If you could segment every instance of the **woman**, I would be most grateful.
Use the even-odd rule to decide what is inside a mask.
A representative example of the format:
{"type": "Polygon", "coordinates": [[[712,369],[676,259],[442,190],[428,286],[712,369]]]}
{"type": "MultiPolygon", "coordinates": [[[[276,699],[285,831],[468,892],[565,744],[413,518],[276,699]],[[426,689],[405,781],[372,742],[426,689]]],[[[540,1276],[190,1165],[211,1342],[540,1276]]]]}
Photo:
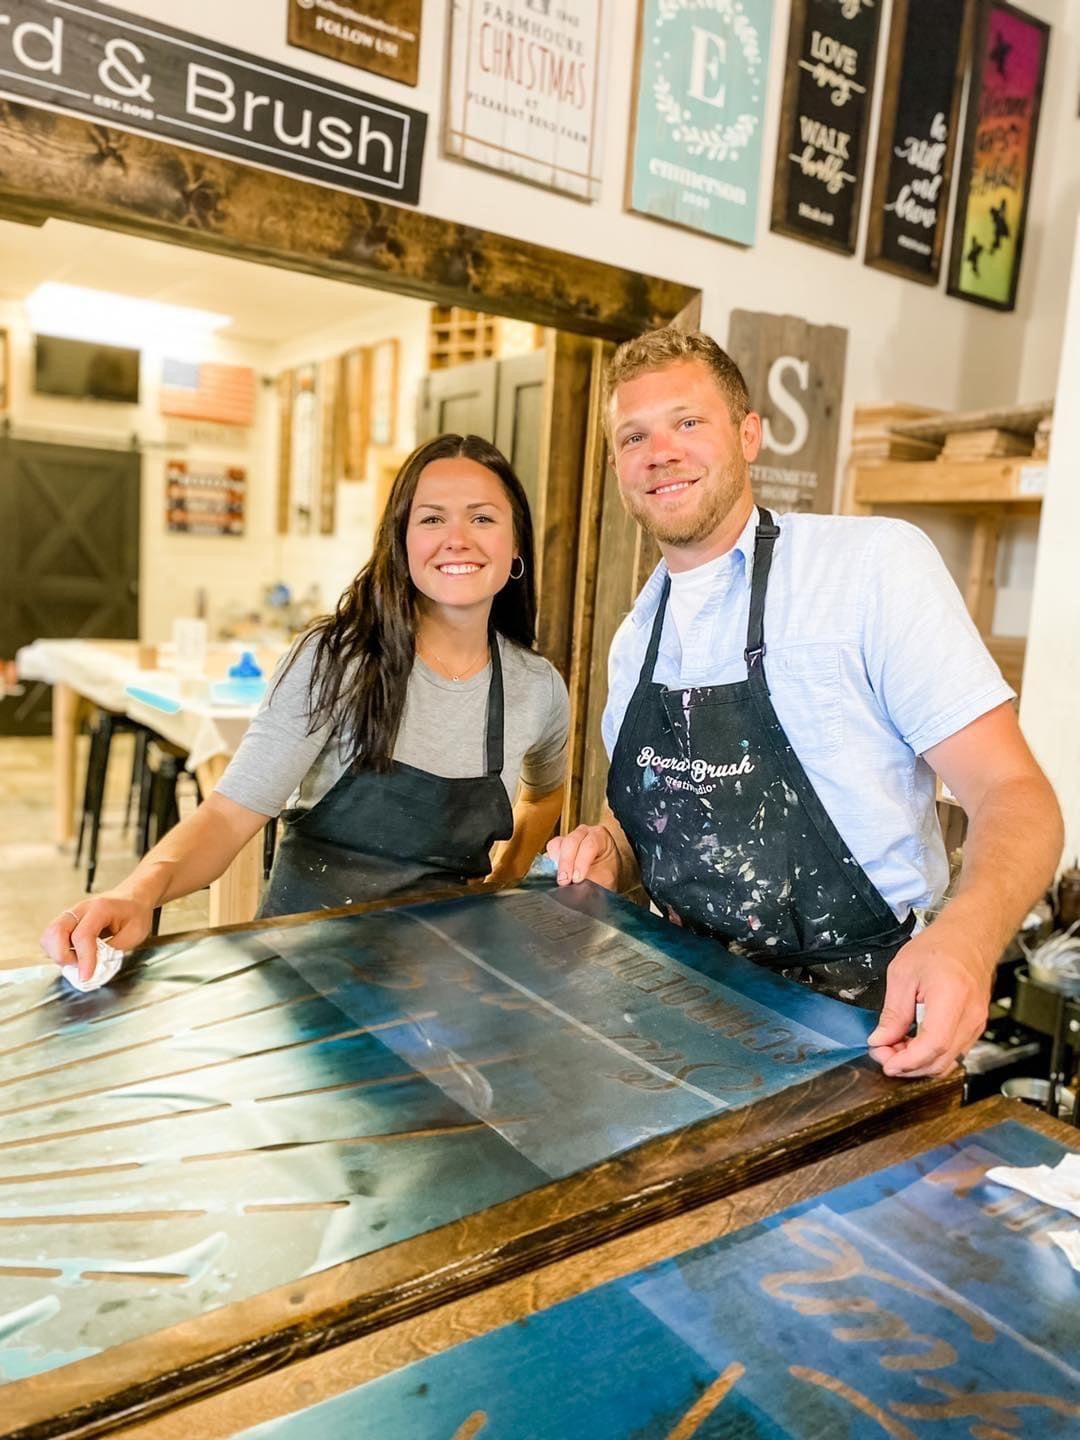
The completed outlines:
{"type": "Polygon", "coordinates": [[[210,884],[270,818],[282,814],[283,832],[261,913],[276,916],[492,878],[493,882],[520,878],[553,829],[561,807],[568,723],[567,690],[553,666],[532,651],[535,629],[532,525],[525,493],[504,456],[479,436],[442,435],[415,450],[394,480],[370,560],[341,597],[335,614],[315,623],[278,669],[267,698],[217,787],[196,812],[171,831],[115,890],[81,902],[55,919],[41,938],[45,950],[61,965],[77,954],[82,978],[93,973],[98,935],[110,935],[116,949],[132,949],[148,936],[154,907],[210,884]],[[488,853],[501,840],[494,869],[488,853]]]}

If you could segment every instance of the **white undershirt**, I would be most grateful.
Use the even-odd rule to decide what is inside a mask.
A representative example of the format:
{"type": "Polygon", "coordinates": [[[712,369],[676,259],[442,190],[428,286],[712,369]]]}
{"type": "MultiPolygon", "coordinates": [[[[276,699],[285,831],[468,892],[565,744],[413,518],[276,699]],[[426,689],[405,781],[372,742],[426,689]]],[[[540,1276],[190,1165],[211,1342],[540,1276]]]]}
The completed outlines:
{"type": "Polygon", "coordinates": [[[731,564],[731,555],[729,551],[693,569],[670,574],[671,586],[668,605],[679,638],[680,646],[685,647],[690,632],[713,590],[717,575],[731,564]]]}

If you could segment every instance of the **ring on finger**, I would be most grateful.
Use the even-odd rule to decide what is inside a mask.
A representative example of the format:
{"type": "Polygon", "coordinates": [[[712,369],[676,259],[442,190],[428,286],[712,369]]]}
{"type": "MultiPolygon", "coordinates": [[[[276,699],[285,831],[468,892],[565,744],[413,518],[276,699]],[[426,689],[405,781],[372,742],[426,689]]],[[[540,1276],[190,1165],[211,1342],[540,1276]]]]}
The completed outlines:
{"type": "Polygon", "coordinates": [[[61,913],[69,916],[77,923],[79,923],[80,917],[72,909],[66,909],[61,913]]]}

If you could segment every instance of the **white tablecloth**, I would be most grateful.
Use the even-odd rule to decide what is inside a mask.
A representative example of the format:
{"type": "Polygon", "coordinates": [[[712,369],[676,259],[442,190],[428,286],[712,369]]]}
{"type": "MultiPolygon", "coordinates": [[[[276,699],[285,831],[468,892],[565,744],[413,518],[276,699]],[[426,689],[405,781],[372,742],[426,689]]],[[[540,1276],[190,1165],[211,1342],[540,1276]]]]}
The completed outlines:
{"type": "Polygon", "coordinates": [[[177,674],[167,669],[144,670],[138,667],[134,642],[129,649],[113,648],[93,641],[40,639],[18,651],[16,661],[19,678],[51,684],[64,683],[99,706],[130,716],[189,753],[188,768],[192,770],[217,755],[232,756],[258,707],[254,704],[243,706],[223,706],[197,696],[181,695],[177,674]],[[166,708],[161,708],[127,693],[132,688],[163,697],[166,708]],[[180,707],[168,714],[173,703],[180,707]]]}

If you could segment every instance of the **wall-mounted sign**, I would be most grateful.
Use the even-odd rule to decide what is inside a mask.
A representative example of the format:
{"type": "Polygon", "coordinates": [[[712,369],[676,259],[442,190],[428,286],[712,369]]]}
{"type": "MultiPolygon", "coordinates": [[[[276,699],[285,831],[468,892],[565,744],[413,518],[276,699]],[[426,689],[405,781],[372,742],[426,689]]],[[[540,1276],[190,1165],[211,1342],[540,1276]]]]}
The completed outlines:
{"type": "Polygon", "coordinates": [[[0,93],[32,104],[88,116],[97,123],[154,135],[189,148],[224,154],[267,169],[297,175],[334,187],[407,203],[417,203],[426,116],[387,100],[368,96],[265,60],[255,61],[236,50],[88,0],[9,0],[0,19],[0,93]]]}
{"type": "Polygon", "coordinates": [[[968,0],[894,0],[873,186],[866,263],[930,285],[938,283],[964,71],[966,65],[968,0]]]}
{"type": "Polygon", "coordinates": [[[242,536],[244,532],[247,476],[244,467],[195,463],[174,459],[166,462],[166,523],[168,532],[195,534],[206,536],[242,536]]]}
{"type": "Polygon", "coordinates": [[[250,426],[254,423],[255,403],[255,375],[250,367],[224,364],[191,362],[167,357],[163,360],[159,410],[163,416],[237,426],[250,426]]]}
{"type": "Polygon", "coordinates": [[[779,511],[813,511],[826,514],[834,509],[839,430],[846,358],[847,330],[833,326],[815,326],[799,318],[735,310],[731,314],[727,350],[745,375],[752,403],[763,419],[763,444],[757,461],[750,470],[756,500],[779,511]]]}
{"type": "Polygon", "coordinates": [[[992,0],[980,9],[976,33],[948,285],[948,293],[1000,310],[1013,310],[1017,290],[1049,39],[1049,26],[1000,0],[992,0]]]}
{"type": "Polygon", "coordinates": [[[289,0],[287,43],[414,86],[417,82],[422,0],[339,0],[289,0]]]}
{"type": "Polygon", "coordinates": [[[772,0],[672,0],[641,0],[639,11],[635,114],[628,171],[627,208],[749,246],[755,238],[765,91],[768,66],[772,0]]]}
{"type": "Polygon", "coordinates": [[[772,210],[772,230],[849,254],[854,254],[871,109],[872,89],[881,9],[879,0],[792,0],[789,36],[772,210]]]}
{"type": "Polygon", "coordinates": [[[599,62],[602,0],[452,0],[450,19],[450,58],[444,126],[444,147],[446,154],[589,200],[598,198],[600,165],[599,62]]]}

